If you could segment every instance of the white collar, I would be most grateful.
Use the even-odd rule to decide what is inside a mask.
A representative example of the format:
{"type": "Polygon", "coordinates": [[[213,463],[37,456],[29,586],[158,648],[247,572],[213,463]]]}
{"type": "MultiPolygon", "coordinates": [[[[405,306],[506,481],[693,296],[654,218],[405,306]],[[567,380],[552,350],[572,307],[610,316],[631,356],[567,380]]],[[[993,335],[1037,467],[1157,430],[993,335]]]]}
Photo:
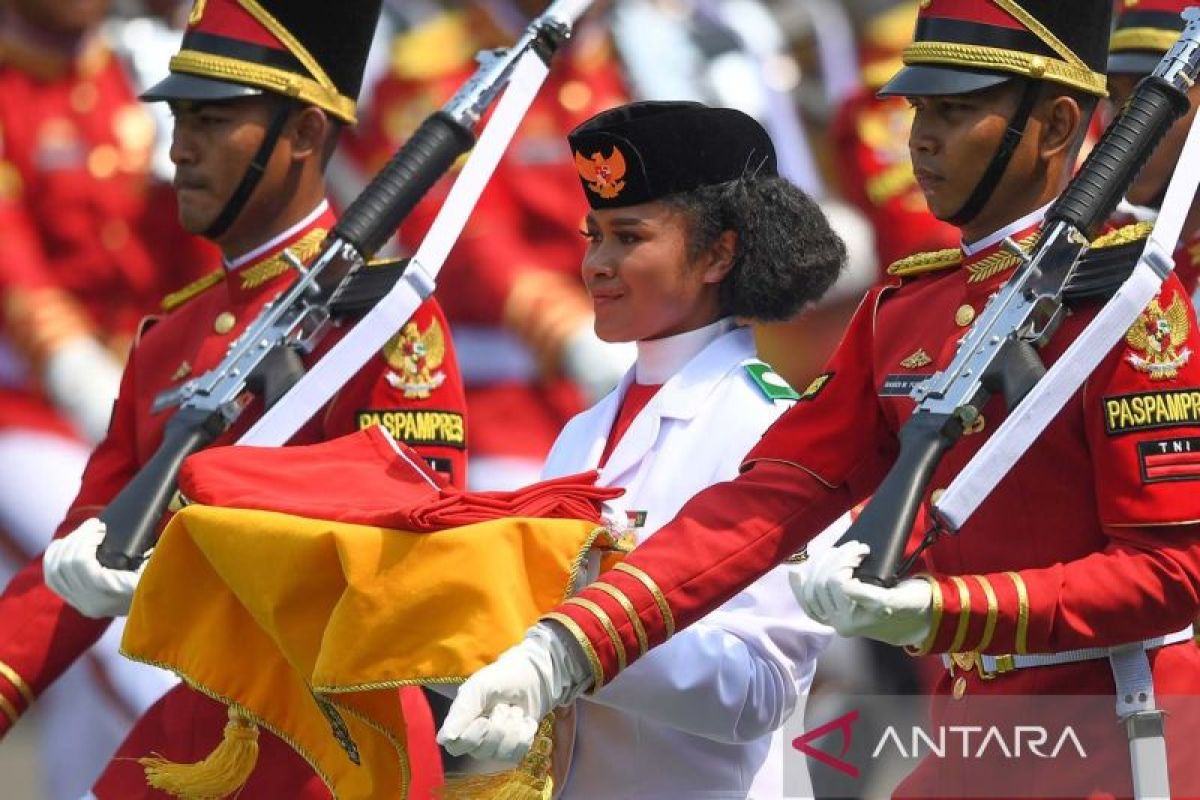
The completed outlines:
{"type": "Polygon", "coordinates": [[[972,243],[962,242],[961,248],[965,256],[970,256],[996,244],[1004,239],[1032,226],[1043,218],[1051,203],[1048,203],[1042,207],[1033,211],[992,234],[972,243]]]}
{"type": "Polygon", "coordinates": [[[249,263],[254,261],[264,254],[279,246],[282,242],[292,237],[305,228],[312,225],[314,221],[327,211],[329,206],[327,200],[323,199],[314,210],[301,220],[267,242],[255,248],[249,252],[233,260],[223,259],[224,268],[228,272],[232,272],[249,263]]]}
{"type": "Polygon", "coordinates": [[[682,369],[690,360],[712,342],[737,326],[732,318],[722,318],[714,323],[676,335],[659,339],[636,341],[637,357],[634,377],[636,383],[647,385],[663,384],[682,369]]]}

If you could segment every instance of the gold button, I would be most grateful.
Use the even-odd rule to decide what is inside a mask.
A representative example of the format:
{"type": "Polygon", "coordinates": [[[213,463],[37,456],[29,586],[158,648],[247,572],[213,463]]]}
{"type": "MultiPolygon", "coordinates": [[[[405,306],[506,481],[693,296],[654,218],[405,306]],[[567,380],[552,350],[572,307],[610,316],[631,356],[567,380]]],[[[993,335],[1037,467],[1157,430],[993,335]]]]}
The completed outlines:
{"type": "Polygon", "coordinates": [[[964,676],[959,676],[953,681],[952,691],[952,695],[955,700],[961,699],[965,694],[967,686],[967,682],[964,676]]]}
{"type": "Polygon", "coordinates": [[[955,314],[955,323],[961,327],[969,326],[975,318],[976,313],[973,307],[967,303],[958,308],[955,314]]]}
{"type": "Polygon", "coordinates": [[[96,146],[89,154],[87,160],[87,168],[92,176],[102,180],[112,177],[118,168],[120,161],[120,155],[116,148],[109,144],[96,146]]]}
{"type": "Polygon", "coordinates": [[[1046,59],[1040,56],[1034,56],[1030,61],[1029,71],[1031,76],[1037,78],[1041,78],[1047,70],[1047,63],[1046,59]]]}
{"type": "Polygon", "coordinates": [[[99,93],[97,87],[92,82],[83,82],[76,85],[70,92],[68,100],[71,107],[76,113],[85,114],[90,112],[95,108],[99,93]]]}
{"type": "Polygon", "coordinates": [[[218,334],[226,334],[234,327],[236,320],[235,316],[230,311],[222,311],[216,318],[214,322],[214,331],[218,334]]]}
{"type": "Polygon", "coordinates": [[[943,488],[937,488],[932,491],[930,495],[930,504],[935,505],[941,498],[944,494],[946,490],[943,488]]]}

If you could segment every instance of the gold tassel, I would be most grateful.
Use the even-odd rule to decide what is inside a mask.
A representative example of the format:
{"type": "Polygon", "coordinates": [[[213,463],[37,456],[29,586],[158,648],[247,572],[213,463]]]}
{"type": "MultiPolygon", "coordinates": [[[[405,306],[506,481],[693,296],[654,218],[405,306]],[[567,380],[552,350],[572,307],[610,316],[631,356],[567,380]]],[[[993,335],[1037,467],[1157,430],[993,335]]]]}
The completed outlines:
{"type": "Polygon", "coordinates": [[[553,793],[553,780],[551,774],[551,754],[553,746],[554,714],[550,713],[540,722],[537,734],[529,752],[517,767],[512,770],[494,774],[465,776],[446,780],[445,784],[439,791],[439,800],[551,800],[553,793]]]}
{"type": "Polygon", "coordinates": [[[208,800],[225,797],[239,790],[249,778],[256,764],[259,749],[258,742],[259,731],[257,725],[236,706],[231,705],[228,710],[229,720],[225,727],[222,741],[204,760],[190,764],[175,763],[159,757],[139,758],[138,762],[144,767],[148,785],[177,797],[189,800],[208,800]]]}

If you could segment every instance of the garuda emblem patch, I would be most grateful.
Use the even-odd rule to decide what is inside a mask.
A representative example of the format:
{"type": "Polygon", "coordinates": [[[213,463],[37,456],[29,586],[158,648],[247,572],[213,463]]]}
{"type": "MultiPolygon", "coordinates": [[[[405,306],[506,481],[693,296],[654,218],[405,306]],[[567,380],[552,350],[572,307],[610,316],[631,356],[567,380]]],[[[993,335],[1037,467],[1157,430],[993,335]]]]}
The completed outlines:
{"type": "Polygon", "coordinates": [[[414,399],[429,398],[433,390],[441,386],[446,376],[439,368],[444,361],[446,348],[444,333],[438,321],[434,319],[427,330],[420,332],[416,323],[410,321],[384,345],[382,353],[391,369],[386,376],[388,383],[403,392],[405,398],[414,399]]]}
{"type": "Polygon", "coordinates": [[[614,146],[609,157],[603,157],[600,152],[593,153],[589,160],[577,151],[574,155],[576,167],[581,178],[586,182],[589,189],[605,199],[615,198],[625,187],[625,182],[622,180],[626,172],[626,163],[620,150],[614,146]]]}
{"type": "Polygon", "coordinates": [[[1186,304],[1177,292],[1165,311],[1157,298],[1153,299],[1126,334],[1125,339],[1132,352],[1127,354],[1126,360],[1134,369],[1148,374],[1152,380],[1167,380],[1177,377],[1179,369],[1188,362],[1192,353],[1189,348],[1181,347],[1188,339],[1190,326],[1186,304]]]}

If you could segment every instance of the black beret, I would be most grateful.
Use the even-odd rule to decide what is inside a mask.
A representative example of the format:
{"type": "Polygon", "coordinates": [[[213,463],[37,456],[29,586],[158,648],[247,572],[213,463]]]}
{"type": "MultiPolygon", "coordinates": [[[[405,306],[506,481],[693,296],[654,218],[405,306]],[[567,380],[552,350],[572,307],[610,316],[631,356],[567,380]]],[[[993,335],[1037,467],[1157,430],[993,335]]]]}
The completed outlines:
{"type": "Polygon", "coordinates": [[[765,129],[751,117],[734,109],[709,107],[699,103],[654,101],[627,104],[598,114],[571,131],[568,138],[588,202],[594,209],[631,206],[700,187],[728,182],[744,176],[773,176],[777,174],[775,150],[765,129]]]}

